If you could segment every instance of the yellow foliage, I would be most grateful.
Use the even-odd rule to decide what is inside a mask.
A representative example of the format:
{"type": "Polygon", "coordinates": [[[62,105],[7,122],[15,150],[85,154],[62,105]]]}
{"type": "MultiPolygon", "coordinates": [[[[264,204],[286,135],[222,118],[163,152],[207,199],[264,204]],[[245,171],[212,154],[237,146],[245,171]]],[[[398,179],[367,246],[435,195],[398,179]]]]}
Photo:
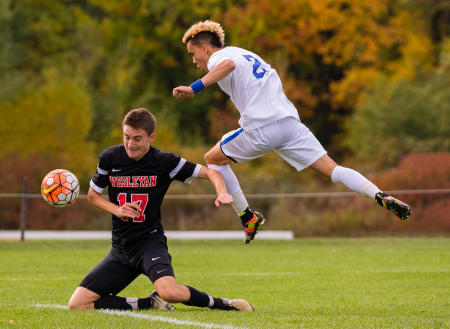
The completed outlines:
{"type": "Polygon", "coordinates": [[[390,2],[386,0],[367,1],[359,0],[350,2],[343,0],[321,0],[319,1],[310,1],[314,16],[310,21],[311,29],[311,36],[315,39],[314,46],[318,46],[317,50],[324,58],[325,63],[332,63],[339,66],[350,64],[375,65],[380,58],[380,52],[384,47],[388,47],[399,41],[400,34],[388,24],[387,18],[389,13],[390,2]]]}
{"type": "Polygon", "coordinates": [[[373,50],[362,55],[363,62],[370,63],[373,65],[361,67],[357,64],[349,68],[345,73],[344,78],[331,84],[331,89],[333,96],[334,106],[343,106],[349,108],[355,108],[368,92],[372,90],[372,83],[375,77],[383,72],[388,73],[390,78],[395,81],[401,79],[413,80],[418,72],[422,72],[432,69],[433,53],[433,45],[431,41],[424,32],[426,29],[419,24],[420,20],[409,12],[401,11],[396,16],[391,19],[390,25],[378,31],[382,33],[373,33],[376,38],[367,40],[368,49],[373,50]],[[380,52],[385,48],[395,44],[400,55],[398,59],[390,61],[382,57],[380,52]],[[379,42],[379,47],[375,45],[374,40],[379,42]],[[379,56],[374,56],[378,52],[379,56]]]}
{"type": "Polygon", "coordinates": [[[442,43],[441,48],[439,62],[440,60],[440,64],[443,69],[449,69],[450,67],[450,37],[447,37],[442,43]]]}
{"type": "Polygon", "coordinates": [[[434,47],[430,39],[427,38],[425,34],[417,31],[409,31],[405,33],[406,40],[399,50],[402,54],[401,58],[397,61],[388,64],[388,68],[392,73],[392,79],[395,80],[406,79],[412,81],[416,76],[417,72],[421,72],[433,69],[433,65],[432,61],[434,57],[433,55],[434,47]]]}
{"type": "Polygon", "coordinates": [[[58,76],[54,70],[50,70],[45,73],[45,83],[38,89],[28,91],[13,101],[0,103],[0,110],[2,117],[0,124],[0,139],[2,143],[0,150],[0,157],[11,152],[15,152],[24,158],[34,154],[40,154],[51,162],[55,162],[62,167],[77,172],[91,172],[95,166],[94,145],[86,140],[91,126],[91,105],[89,97],[79,84],[68,78],[58,76]]]}
{"type": "Polygon", "coordinates": [[[264,57],[278,69],[283,77],[285,89],[291,100],[302,105],[302,115],[311,116],[319,100],[331,99],[333,108],[354,108],[360,99],[370,90],[373,78],[379,73],[386,73],[396,78],[413,78],[419,69],[426,69],[431,65],[433,48],[422,19],[415,13],[402,8],[397,2],[389,0],[352,0],[299,0],[295,1],[249,0],[244,7],[235,7],[228,10],[224,17],[224,25],[232,39],[237,40],[241,46],[253,49],[264,57]],[[315,80],[321,80],[320,71],[326,66],[332,67],[334,71],[342,73],[342,77],[331,81],[329,90],[323,89],[320,96],[311,86],[315,85],[315,80]],[[279,54],[283,54],[283,60],[279,61],[279,54]]]}
{"type": "Polygon", "coordinates": [[[165,121],[163,116],[157,116],[156,135],[157,133],[156,138],[154,142],[154,146],[166,152],[176,153],[175,149],[178,149],[179,145],[177,138],[176,130],[168,124],[168,121],[165,121]]]}
{"type": "Polygon", "coordinates": [[[333,96],[333,106],[343,106],[348,108],[352,108],[360,102],[366,93],[371,88],[373,79],[380,72],[373,68],[364,68],[354,67],[347,71],[345,78],[339,81],[333,82],[329,85],[333,96]]]}

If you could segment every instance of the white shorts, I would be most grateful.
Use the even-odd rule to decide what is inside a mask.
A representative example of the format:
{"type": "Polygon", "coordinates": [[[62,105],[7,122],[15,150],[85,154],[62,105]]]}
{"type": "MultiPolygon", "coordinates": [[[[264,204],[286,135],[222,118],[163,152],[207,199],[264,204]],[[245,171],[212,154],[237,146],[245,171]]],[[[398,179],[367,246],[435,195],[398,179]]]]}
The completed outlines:
{"type": "Polygon", "coordinates": [[[262,156],[272,150],[288,163],[299,171],[311,165],[328,152],[326,151],[317,139],[307,127],[295,118],[291,117],[287,117],[280,120],[262,127],[247,131],[242,128],[229,132],[222,137],[220,145],[223,153],[229,158],[235,162],[245,162],[262,156]]]}

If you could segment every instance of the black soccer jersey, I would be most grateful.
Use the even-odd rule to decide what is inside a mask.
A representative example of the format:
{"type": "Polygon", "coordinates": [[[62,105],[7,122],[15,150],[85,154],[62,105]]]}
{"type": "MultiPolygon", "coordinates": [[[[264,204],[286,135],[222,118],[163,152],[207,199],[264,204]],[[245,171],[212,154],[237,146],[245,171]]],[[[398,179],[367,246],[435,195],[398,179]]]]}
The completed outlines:
{"type": "Polygon", "coordinates": [[[162,152],[152,146],[145,156],[138,161],[129,158],[123,145],[116,145],[104,150],[100,155],[97,170],[89,185],[100,194],[107,186],[110,201],[118,205],[128,202],[139,203],[141,211],[141,217],[135,218],[121,219],[113,215],[112,243],[115,245],[128,246],[140,241],[149,239],[153,236],[160,236],[163,232],[160,208],[165,195],[172,181],[176,180],[190,183],[193,177],[197,176],[201,166],[190,162],[176,155],[162,152]]]}

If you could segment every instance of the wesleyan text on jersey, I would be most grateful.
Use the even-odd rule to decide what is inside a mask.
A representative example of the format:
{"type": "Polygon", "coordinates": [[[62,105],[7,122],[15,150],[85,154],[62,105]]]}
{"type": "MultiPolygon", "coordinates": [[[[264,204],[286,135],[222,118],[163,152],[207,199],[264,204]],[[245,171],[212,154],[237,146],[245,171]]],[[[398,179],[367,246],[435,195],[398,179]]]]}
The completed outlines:
{"type": "Polygon", "coordinates": [[[148,187],[152,187],[156,186],[157,182],[157,176],[109,176],[109,180],[112,187],[130,188],[133,187],[144,187],[144,188],[148,187]]]}

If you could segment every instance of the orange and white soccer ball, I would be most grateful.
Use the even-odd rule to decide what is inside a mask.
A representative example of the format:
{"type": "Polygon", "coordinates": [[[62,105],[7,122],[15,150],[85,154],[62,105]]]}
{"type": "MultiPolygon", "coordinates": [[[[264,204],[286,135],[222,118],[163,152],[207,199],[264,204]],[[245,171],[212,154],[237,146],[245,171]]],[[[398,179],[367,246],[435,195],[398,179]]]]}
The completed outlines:
{"type": "Polygon", "coordinates": [[[63,207],[67,206],[71,204],[75,201],[78,196],[79,192],[79,182],[77,178],[73,173],[68,170],[62,169],[57,169],[48,173],[44,178],[41,185],[41,194],[46,202],[53,206],[58,207],[63,207]]]}

